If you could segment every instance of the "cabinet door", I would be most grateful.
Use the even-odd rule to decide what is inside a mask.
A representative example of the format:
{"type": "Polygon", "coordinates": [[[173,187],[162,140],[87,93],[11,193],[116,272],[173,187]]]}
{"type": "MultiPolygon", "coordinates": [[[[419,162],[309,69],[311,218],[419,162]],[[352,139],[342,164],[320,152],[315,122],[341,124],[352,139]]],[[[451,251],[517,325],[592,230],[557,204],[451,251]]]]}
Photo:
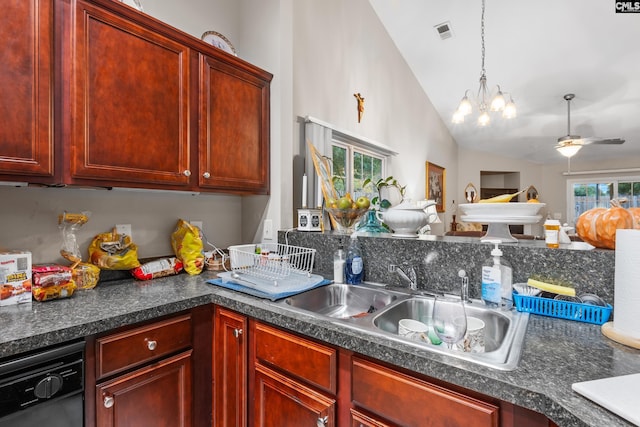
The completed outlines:
{"type": "Polygon", "coordinates": [[[258,427],[288,427],[311,426],[336,426],[335,417],[336,401],[280,374],[261,365],[256,366],[254,391],[255,395],[254,402],[254,425],[258,427]]]}
{"type": "Polygon", "coordinates": [[[215,189],[224,191],[269,194],[269,83],[271,76],[263,71],[261,75],[248,72],[238,67],[233,67],[206,55],[200,55],[200,91],[199,186],[204,189],[215,189]]]}
{"type": "Polygon", "coordinates": [[[160,188],[167,186],[186,189],[190,182],[189,123],[189,48],[164,35],[91,4],[76,0],[73,25],[69,42],[72,61],[70,68],[71,78],[69,115],[71,121],[69,182],[79,184],[86,183],[113,186],[160,188]]]}
{"type": "Polygon", "coordinates": [[[53,128],[53,19],[52,0],[4,0],[2,4],[2,13],[0,17],[0,40],[4,41],[0,53],[0,175],[3,180],[49,182],[46,177],[52,179],[54,171],[53,128]]]}
{"type": "Polygon", "coordinates": [[[214,427],[241,427],[246,426],[247,404],[247,378],[248,348],[246,342],[248,321],[246,317],[231,311],[216,307],[214,322],[214,340],[213,357],[214,361],[213,372],[214,378],[213,411],[214,427]]]}
{"type": "Polygon", "coordinates": [[[353,358],[352,369],[352,400],[355,405],[400,425],[444,425],[472,427],[497,427],[499,423],[499,407],[444,388],[360,358],[353,358]]]}
{"type": "Polygon", "coordinates": [[[186,427],[191,425],[191,351],[187,351],[149,366],[98,385],[96,389],[96,426],[101,427],[122,426],[151,427],[186,427]]]}

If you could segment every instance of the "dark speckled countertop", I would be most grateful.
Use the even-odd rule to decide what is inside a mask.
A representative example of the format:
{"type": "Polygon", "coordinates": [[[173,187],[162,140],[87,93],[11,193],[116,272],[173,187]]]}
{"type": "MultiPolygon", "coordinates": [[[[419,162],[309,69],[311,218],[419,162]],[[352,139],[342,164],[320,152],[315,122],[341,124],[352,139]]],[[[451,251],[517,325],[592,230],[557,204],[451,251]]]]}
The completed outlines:
{"type": "Polygon", "coordinates": [[[519,367],[507,372],[484,367],[462,360],[422,350],[348,328],[313,316],[291,312],[267,301],[207,284],[206,280],[214,277],[213,273],[205,272],[199,276],[180,275],[143,282],[128,280],[102,283],[93,290],[79,292],[71,298],[40,303],[34,302],[31,308],[0,307],[0,359],[46,346],[76,339],[210,303],[221,305],[244,314],[346,349],[528,408],[546,415],[560,426],[626,426],[630,424],[572,391],[571,384],[575,382],[640,372],[640,352],[609,340],[601,334],[599,326],[532,315],[529,322],[519,367]]]}

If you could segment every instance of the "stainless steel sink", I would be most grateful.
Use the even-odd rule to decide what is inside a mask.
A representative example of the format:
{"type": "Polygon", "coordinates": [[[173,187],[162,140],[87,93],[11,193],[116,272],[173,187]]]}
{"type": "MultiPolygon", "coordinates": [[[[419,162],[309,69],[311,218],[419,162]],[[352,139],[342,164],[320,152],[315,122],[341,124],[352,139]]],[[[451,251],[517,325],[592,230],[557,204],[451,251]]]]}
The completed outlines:
{"type": "Polygon", "coordinates": [[[444,345],[433,345],[429,342],[409,340],[398,335],[398,320],[409,318],[417,320],[430,325],[434,298],[392,290],[378,286],[358,285],[330,284],[285,299],[274,304],[288,309],[324,317],[334,322],[357,330],[363,333],[412,346],[422,350],[445,355],[501,370],[514,370],[519,362],[529,315],[514,310],[506,311],[486,307],[480,300],[474,300],[465,304],[466,314],[483,320],[485,324],[485,353],[467,353],[455,349],[450,350],[444,345]]]}
{"type": "Polygon", "coordinates": [[[380,287],[358,286],[343,284],[330,284],[285,299],[284,304],[290,307],[337,319],[345,319],[362,317],[376,312],[397,300],[400,296],[404,297],[404,294],[386,290],[380,287]]]}

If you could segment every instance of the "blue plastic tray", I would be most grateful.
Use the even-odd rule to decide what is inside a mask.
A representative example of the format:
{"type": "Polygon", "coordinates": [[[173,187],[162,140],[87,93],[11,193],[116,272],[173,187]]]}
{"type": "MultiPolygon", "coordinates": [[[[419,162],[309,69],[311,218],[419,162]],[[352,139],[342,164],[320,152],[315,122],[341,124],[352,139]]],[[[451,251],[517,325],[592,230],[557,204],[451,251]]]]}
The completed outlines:
{"type": "Polygon", "coordinates": [[[514,292],[513,296],[517,311],[571,320],[601,325],[607,322],[611,314],[613,307],[609,304],[605,307],[587,304],[556,300],[534,296],[525,296],[514,292]]]}

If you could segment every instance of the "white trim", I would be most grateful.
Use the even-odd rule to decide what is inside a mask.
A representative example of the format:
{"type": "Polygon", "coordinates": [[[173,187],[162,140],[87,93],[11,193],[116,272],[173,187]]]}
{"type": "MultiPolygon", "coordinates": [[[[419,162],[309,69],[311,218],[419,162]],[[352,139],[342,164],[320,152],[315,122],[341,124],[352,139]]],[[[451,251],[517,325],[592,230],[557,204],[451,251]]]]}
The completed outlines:
{"type": "Polygon", "coordinates": [[[375,150],[375,151],[388,156],[400,154],[390,148],[378,142],[342,129],[339,129],[332,125],[311,116],[305,116],[304,119],[306,123],[314,123],[330,129],[333,131],[333,138],[344,142],[375,150]]]}
{"type": "Polygon", "coordinates": [[[640,172],[640,168],[628,168],[626,169],[617,169],[595,170],[591,170],[571,172],[564,172],[561,174],[565,176],[580,175],[596,174],[613,173],[623,173],[636,172],[640,172]]]}

